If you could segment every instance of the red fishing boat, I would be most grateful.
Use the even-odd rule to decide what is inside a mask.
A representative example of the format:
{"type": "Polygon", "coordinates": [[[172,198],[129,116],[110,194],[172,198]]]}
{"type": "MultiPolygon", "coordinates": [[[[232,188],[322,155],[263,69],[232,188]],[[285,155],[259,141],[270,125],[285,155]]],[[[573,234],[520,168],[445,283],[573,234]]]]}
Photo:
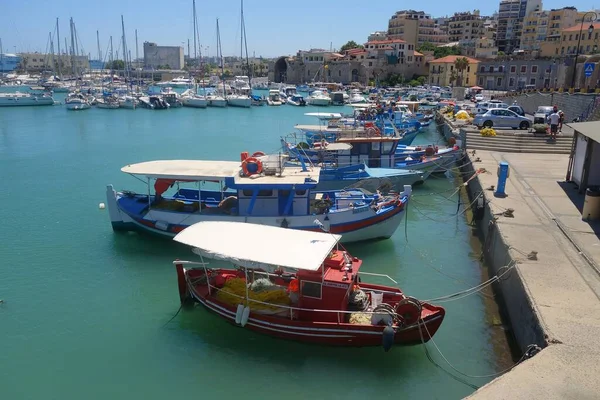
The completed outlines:
{"type": "Polygon", "coordinates": [[[192,247],[194,252],[202,257],[200,262],[174,260],[178,277],[179,294],[182,303],[196,301],[233,324],[276,337],[305,342],[346,346],[383,346],[386,351],[394,345],[412,345],[424,343],[434,335],[442,323],[445,313],[443,308],[407,296],[398,288],[365,282],[367,277],[390,278],[385,275],[361,272],[361,260],[352,256],[339,245],[340,235],[234,222],[211,222],[196,223],[178,234],[174,240],[192,247]],[[236,267],[230,269],[210,268],[203,258],[229,261],[236,267]]]}

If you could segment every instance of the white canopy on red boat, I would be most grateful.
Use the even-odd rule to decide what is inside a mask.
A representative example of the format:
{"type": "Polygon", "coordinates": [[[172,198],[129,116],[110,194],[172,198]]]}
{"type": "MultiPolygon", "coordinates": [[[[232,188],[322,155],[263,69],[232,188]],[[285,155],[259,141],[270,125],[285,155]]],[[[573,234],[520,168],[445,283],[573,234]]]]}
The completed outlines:
{"type": "Polygon", "coordinates": [[[341,238],[342,236],[323,232],[314,232],[238,222],[205,221],[194,224],[185,229],[175,236],[174,240],[187,245],[194,247],[194,252],[204,257],[221,260],[225,260],[247,268],[260,268],[267,269],[279,266],[299,270],[317,271],[341,238]]]}

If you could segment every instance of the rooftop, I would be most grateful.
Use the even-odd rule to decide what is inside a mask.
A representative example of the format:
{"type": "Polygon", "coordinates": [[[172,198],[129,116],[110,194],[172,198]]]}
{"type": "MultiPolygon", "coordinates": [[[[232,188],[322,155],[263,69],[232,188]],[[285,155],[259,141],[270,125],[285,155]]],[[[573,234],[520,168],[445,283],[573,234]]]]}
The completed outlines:
{"type": "MultiPolygon", "coordinates": [[[[581,24],[578,24],[578,25],[568,28],[563,29],[562,32],[579,32],[582,27],[581,28],[581,24]]],[[[593,26],[594,30],[600,29],[600,23],[593,23],[593,26]]],[[[584,23],[583,26],[583,32],[588,31],[586,30],[591,26],[586,23],[584,23]]]]}
{"type": "Polygon", "coordinates": [[[429,63],[435,64],[436,63],[454,63],[457,59],[461,58],[465,58],[468,60],[469,64],[478,63],[481,61],[468,57],[466,57],[458,55],[450,55],[448,56],[433,60],[429,63]]]}

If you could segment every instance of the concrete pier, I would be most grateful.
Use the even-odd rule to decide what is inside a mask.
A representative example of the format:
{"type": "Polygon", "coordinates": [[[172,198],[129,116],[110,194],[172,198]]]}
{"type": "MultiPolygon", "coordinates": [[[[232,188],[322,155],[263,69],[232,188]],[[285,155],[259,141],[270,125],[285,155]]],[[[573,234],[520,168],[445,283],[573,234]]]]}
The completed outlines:
{"type": "Polygon", "coordinates": [[[597,234],[600,230],[600,223],[582,222],[580,209],[583,198],[570,183],[564,182],[569,155],[508,153],[475,150],[468,158],[476,161],[463,167],[467,179],[477,169],[484,168],[489,172],[480,174],[468,187],[472,198],[481,195],[485,200],[477,222],[484,237],[484,253],[494,274],[505,272],[505,266],[516,263],[516,267],[504,276],[498,286],[501,292],[516,340],[523,352],[531,343],[543,347],[539,353],[475,392],[470,399],[600,399],[600,267],[600,241],[597,234]],[[510,166],[510,175],[506,185],[506,198],[497,198],[490,189],[497,184],[497,168],[500,161],[506,161],[510,166]]]}

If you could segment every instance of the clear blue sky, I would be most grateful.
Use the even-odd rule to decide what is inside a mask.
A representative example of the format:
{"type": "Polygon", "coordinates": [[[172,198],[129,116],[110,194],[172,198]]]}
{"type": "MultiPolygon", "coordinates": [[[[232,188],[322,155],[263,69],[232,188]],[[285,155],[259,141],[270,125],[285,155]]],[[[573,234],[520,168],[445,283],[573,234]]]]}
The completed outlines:
{"type": "MultiPolygon", "coordinates": [[[[46,51],[49,32],[54,30],[55,18],[60,18],[61,43],[69,30],[68,18],[73,17],[83,49],[95,58],[97,54],[96,30],[100,30],[100,39],[104,54],[111,34],[116,52],[121,35],[120,16],[124,15],[127,43],[135,58],[135,43],[134,30],[138,29],[139,55],[142,56],[141,46],[144,41],[151,41],[163,45],[181,45],[184,41],[187,55],[187,38],[193,39],[192,0],[0,0],[0,34],[5,52],[24,51],[46,51]]],[[[339,47],[349,40],[364,42],[371,31],[385,30],[390,16],[397,10],[411,8],[422,10],[435,16],[451,15],[456,11],[467,11],[473,9],[474,2],[465,0],[444,1],[432,0],[419,5],[408,2],[388,0],[378,1],[346,0],[245,0],[244,10],[249,53],[269,57],[296,53],[299,49],[339,47]]],[[[240,22],[240,0],[196,0],[201,44],[209,47],[208,54],[215,55],[216,35],[215,18],[220,17],[221,39],[224,55],[239,55],[240,22]]],[[[544,0],[544,9],[574,6],[581,10],[588,10],[594,7],[593,0],[582,0],[566,3],[562,0],[544,0]]],[[[498,9],[499,0],[493,0],[477,4],[483,14],[489,15],[498,9]]]]}

